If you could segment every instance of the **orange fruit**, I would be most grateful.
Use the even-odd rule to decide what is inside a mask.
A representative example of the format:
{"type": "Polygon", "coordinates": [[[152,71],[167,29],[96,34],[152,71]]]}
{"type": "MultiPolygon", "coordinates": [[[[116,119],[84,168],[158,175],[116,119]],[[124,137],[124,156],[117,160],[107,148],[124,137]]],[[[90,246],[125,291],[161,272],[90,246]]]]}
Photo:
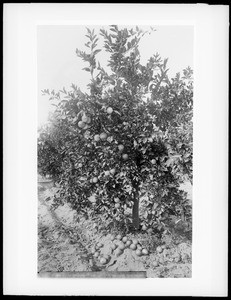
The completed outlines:
{"type": "Polygon", "coordinates": [[[115,205],[115,208],[119,208],[120,206],[119,202],[118,204],[117,202],[115,205]]]}
{"type": "Polygon", "coordinates": [[[79,120],[78,125],[80,128],[84,128],[86,124],[82,121],[80,121],[79,120]]]}
{"type": "Polygon", "coordinates": [[[87,119],[86,123],[90,124],[91,122],[91,118],[89,117],[87,117],[87,119]]]}
{"type": "Polygon", "coordinates": [[[118,149],[121,151],[125,150],[124,149],[124,147],[121,143],[119,146],[118,144],[118,149]]]}
{"type": "Polygon", "coordinates": [[[130,246],[132,243],[129,239],[126,243],[126,246],[130,246]]]}
{"type": "Polygon", "coordinates": [[[88,119],[89,118],[85,115],[83,115],[82,118],[82,122],[87,123],[88,119]]]}
{"type": "Polygon", "coordinates": [[[128,239],[126,236],[122,238],[122,240],[125,244],[128,240],[128,239]]]}
{"type": "Polygon", "coordinates": [[[100,139],[100,135],[98,134],[97,133],[94,137],[95,142],[96,141],[99,141],[100,139]]]}
{"type": "MultiPolygon", "coordinates": [[[[92,203],[96,203],[98,201],[94,198],[92,199],[91,200],[92,203]]],[[[97,225],[98,224],[94,225],[97,226],[97,225]]],[[[91,181],[92,183],[92,180],[91,181]]]]}
{"type": "Polygon", "coordinates": [[[137,245],[138,244],[138,240],[136,239],[135,239],[131,242],[133,242],[133,244],[137,245]]]}
{"type": "Polygon", "coordinates": [[[111,175],[114,175],[116,170],[114,168],[110,170],[111,175]]]}
{"type": "Polygon", "coordinates": [[[118,240],[121,240],[122,238],[122,236],[120,234],[116,236],[117,241],[118,240]]]}
{"type": "Polygon", "coordinates": [[[142,250],[142,246],[138,244],[137,245],[137,249],[142,250]]]}
{"type": "Polygon", "coordinates": [[[105,259],[104,257],[100,259],[100,263],[102,264],[106,264],[107,262],[106,257],[105,259]]]}
{"type": "Polygon", "coordinates": [[[139,256],[143,255],[142,254],[141,250],[137,249],[136,251],[136,255],[139,256]]]}
{"type": "Polygon", "coordinates": [[[136,250],[137,246],[135,244],[131,244],[130,247],[130,249],[135,250],[136,250]]]}
{"type": "Polygon", "coordinates": [[[103,132],[103,133],[100,134],[100,139],[102,140],[106,140],[107,138],[107,134],[103,132]]]}
{"type": "Polygon", "coordinates": [[[117,249],[115,253],[115,254],[117,257],[123,253],[124,252],[120,249],[117,249]]]}
{"type": "Polygon", "coordinates": [[[118,247],[113,243],[111,246],[111,249],[114,250],[118,247]]]}
{"type": "Polygon", "coordinates": [[[107,140],[110,144],[113,140],[113,137],[108,137],[107,140]]]}
{"type": "Polygon", "coordinates": [[[92,180],[93,183],[97,183],[98,182],[98,178],[96,177],[95,176],[92,180]]]}
{"type": "Polygon", "coordinates": [[[110,107],[107,108],[107,113],[110,114],[113,112],[113,109],[110,107]]]}
{"type": "Polygon", "coordinates": [[[115,239],[115,235],[111,235],[111,240],[113,241],[115,239]]]}
{"type": "Polygon", "coordinates": [[[119,203],[120,202],[119,198],[115,198],[114,201],[115,203],[119,203]]]}
{"type": "Polygon", "coordinates": [[[121,244],[120,243],[118,247],[120,250],[124,250],[125,249],[125,245],[122,243],[121,244]]]}
{"type": "Polygon", "coordinates": [[[94,258],[95,256],[96,258],[99,257],[99,252],[97,250],[94,254],[94,258]]]}
{"type": "Polygon", "coordinates": [[[105,176],[109,176],[110,175],[110,171],[105,171],[105,176]]]}
{"type": "Polygon", "coordinates": [[[123,154],[122,157],[123,160],[127,160],[128,158],[128,154],[123,154]]]}
{"type": "Polygon", "coordinates": [[[162,252],[162,247],[160,246],[159,245],[156,249],[157,252],[160,253],[162,252]]]}
{"type": "Polygon", "coordinates": [[[143,231],[146,231],[147,230],[147,226],[145,225],[143,225],[142,228],[143,231]]]}
{"type": "Polygon", "coordinates": [[[142,248],[142,254],[147,255],[148,255],[148,250],[144,248],[143,250],[142,248]]]}

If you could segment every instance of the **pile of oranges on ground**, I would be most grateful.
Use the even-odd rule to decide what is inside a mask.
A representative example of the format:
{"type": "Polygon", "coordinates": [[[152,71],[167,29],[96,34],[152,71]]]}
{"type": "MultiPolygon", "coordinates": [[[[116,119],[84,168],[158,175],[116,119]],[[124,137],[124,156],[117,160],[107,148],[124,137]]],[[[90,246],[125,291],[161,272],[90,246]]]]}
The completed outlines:
{"type": "Polygon", "coordinates": [[[123,253],[125,249],[130,249],[135,252],[136,256],[144,256],[149,254],[148,250],[141,245],[138,241],[137,239],[130,239],[126,236],[122,237],[119,233],[117,236],[113,235],[111,235],[110,240],[110,246],[111,252],[110,250],[111,255],[102,255],[100,250],[104,247],[103,243],[98,243],[93,247],[92,251],[93,257],[99,259],[99,262],[103,265],[107,264],[110,260],[112,255],[118,257],[123,253]]]}

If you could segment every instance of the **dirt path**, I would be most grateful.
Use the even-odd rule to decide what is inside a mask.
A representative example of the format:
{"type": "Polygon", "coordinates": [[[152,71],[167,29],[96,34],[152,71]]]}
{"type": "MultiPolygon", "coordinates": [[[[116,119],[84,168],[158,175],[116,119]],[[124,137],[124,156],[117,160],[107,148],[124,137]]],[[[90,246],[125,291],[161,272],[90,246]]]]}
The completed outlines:
{"type": "MultiPolygon", "coordinates": [[[[69,226],[59,217],[57,213],[51,210],[50,205],[46,202],[49,202],[49,191],[39,191],[38,196],[39,201],[38,214],[38,272],[74,271],[89,271],[88,254],[81,242],[81,239],[73,227],[69,226]]],[[[71,214],[69,214],[70,218],[71,214]]]]}

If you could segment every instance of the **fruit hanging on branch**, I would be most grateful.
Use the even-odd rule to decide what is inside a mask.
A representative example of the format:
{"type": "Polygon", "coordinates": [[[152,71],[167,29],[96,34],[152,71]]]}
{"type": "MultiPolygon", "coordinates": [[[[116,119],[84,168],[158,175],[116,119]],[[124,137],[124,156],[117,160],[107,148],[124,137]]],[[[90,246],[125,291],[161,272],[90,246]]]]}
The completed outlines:
{"type": "Polygon", "coordinates": [[[100,134],[100,138],[103,142],[104,141],[107,139],[107,134],[104,132],[100,134]]]}
{"type": "Polygon", "coordinates": [[[96,142],[100,141],[100,135],[98,134],[97,133],[94,137],[94,139],[96,142]]]}
{"type": "Polygon", "coordinates": [[[96,177],[95,176],[92,180],[93,183],[97,183],[98,182],[98,178],[96,177]]]}
{"type": "Polygon", "coordinates": [[[113,175],[115,174],[116,170],[114,168],[110,170],[110,174],[113,175]]]}
{"type": "Polygon", "coordinates": [[[113,110],[111,107],[108,107],[107,110],[106,110],[109,115],[112,114],[113,110]]]}
{"type": "Polygon", "coordinates": [[[86,123],[82,121],[80,121],[79,120],[78,125],[80,128],[84,128],[86,125],[86,123]]]}
{"type": "Polygon", "coordinates": [[[128,154],[123,154],[122,157],[122,159],[126,161],[127,159],[128,161],[128,154]]]}
{"type": "Polygon", "coordinates": [[[121,151],[121,153],[124,149],[124,146],[121,144],[119,145],[118,146],[119,151],[121,151]]]}

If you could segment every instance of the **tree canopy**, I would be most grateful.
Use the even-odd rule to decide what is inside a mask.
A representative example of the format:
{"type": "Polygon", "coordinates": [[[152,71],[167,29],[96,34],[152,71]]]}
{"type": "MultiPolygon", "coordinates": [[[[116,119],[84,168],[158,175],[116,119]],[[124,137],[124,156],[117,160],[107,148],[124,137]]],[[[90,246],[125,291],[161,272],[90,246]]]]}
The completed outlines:
{"type": "Polygon", "coordinates": [[[167,59],[162,59],[158,53],[154,54],[143,66],[140,61],[139,44],[141,38],[148,33],[137,27],[130,30],[113,25],[107,30],[101,29],[99,34],[87,28],[85,51],[77,49],[76,54],[88,65],[83,69],[92,76],[88,86],[88,92],[83,92],[73,83],[69,91],[64,89],[57,92],[46,90],[42,91],[56,102],[56,110],[51,120],[51,125],[42,129],[38,142],[38,164],[41,174],[50,174],[60,187],[56,202],[60,204],[66,201],[76,210],[87,217],[101,215],[111,224],[122,224],[128,226],[132,221],[135,228],[140,228],[140,218],[142,224],[152,229],[156,228],[160,230],[165,228],[165,220],[169,214],[190,215],[186,194],[179,189],[179,185],[186,180],[192,181],[192,147],[193,133],[192,129],[193,89],[193,72],[190,67],[183,70],[183,77],[179,73],[173,78],[168,77],[167,59]],[[97,59],[97,55],[101,50],[109,53],[108,67],[111,71],[106,71],[97,59]],[[145,208],[141,219],[139,215],[139,200],[144,193],[147,197],[142,202],[145,208]],[[99,49],[97,45],[99,38],[103,38],[104,44],[103,49],[99,49]]]}

